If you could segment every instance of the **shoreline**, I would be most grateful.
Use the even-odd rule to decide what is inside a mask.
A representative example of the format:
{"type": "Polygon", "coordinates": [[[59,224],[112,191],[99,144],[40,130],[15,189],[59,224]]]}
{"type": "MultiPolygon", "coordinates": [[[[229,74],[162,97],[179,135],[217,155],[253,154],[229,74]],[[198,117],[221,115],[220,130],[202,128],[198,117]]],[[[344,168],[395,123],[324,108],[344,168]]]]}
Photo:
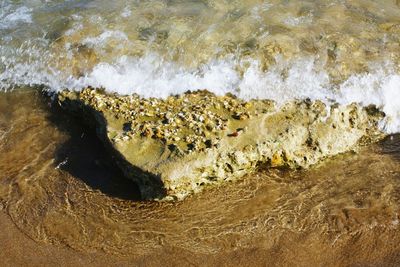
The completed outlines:
{"type": "Polygon", "coordinates": [[[4,175],[0,184],[0,197],[7,213],[3,231],[0,236],[3,252],[8,264],[52,265],[52,260],[72,265],[127,265],[134,263],[145,266],[160,266],[168,262],[184,265],[252,265],[282,265],[310,263],[332,266],[336,265],[397,264],[398,255],[398,194],[400,186],[398,178],[400,156],[398,135],[361,149],[358,153],[347,153],[327,160],[308,170],[258,172],[239,181],[231,182],[221,187],[211,188],[177,203],[140,202],[127,198],[129,193],[114,195],[130,185],[117,180],[118,172],[110,171],[107,157],[94,133],[87,132],[85,127],[66,114],[53,112],[38,92],[14,92],[0,98],[0,109],[8,110],[8,117],[2,117],[0,127],[6,132],[0,150],[0,170],[4,175]],[[21,153],[28,150],[33,153],[21,153]]]}
{"type": "Polygon", "coordinates": [[[400,0],[233,1],[197,0],[107,1],[102,0],[52,1],[4,0],[0,4],[0,267],[30,266],[141,266],[325,266],[400,266],[400,0]]]}

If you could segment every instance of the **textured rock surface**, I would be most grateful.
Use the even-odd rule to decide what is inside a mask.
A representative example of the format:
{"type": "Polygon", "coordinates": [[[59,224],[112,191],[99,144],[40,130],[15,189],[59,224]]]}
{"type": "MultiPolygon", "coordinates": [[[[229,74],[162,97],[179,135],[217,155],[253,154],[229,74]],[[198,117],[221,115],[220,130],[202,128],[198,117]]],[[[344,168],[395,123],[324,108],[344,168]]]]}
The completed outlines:
{"type": "Polygon", "coordinates": [[[344,106],[334,105],[328,108],[320,101],[293,101],[277,109],[272,101],[256,100],[246,102],[229,95],[218,97],[205,91],[191,92],[178,96],[172,96],[164,100],[156,99],[143,99],[138,96],[126,96],[108,95],[100,90],[86,89],[80,93],[65,91],[59,93],[59,102],[65,108],[85,114],[86,119],[95,124],[99,136],[116,156],[116,160],[127,177],[137,182],[145,199],[181,199],[188,195],[200,191],[206,184],[217,184],[240,177],[254,170],[259,166],[278,167],[286,166],[292,168],[307,167],[326,157],[345,152],[355,148],[361,143],[370,142],[382,136],[377,127],[377,123],[384,115],[373,107],[363,108],[355,104],[344,106]]]}

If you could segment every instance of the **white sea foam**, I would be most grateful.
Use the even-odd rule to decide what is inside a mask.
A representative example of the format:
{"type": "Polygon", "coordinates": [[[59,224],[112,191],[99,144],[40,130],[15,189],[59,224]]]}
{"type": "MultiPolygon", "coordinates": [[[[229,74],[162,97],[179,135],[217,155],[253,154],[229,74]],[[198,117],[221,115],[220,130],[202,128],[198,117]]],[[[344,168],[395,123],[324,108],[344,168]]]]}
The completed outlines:
{"type": "Polygon", "coordinates": [[[88,86],[105,88],[108,92],[116,92],[120,94],[130,94],[135,93],[147,97],[157,97],[164,98],[170,95],[179,94],[189,90],[206,89],[218,95],[223,95],[227,93],[232,93],[243,99],[257,98],[274,100],[280,104],[292,99],[327,99],[334,98],[329,81],[329,76],[323,71],[316,71],[313,59],[301,59],[290,62],[281,60],[267,72],[262,72],[257,61],[250,61],[250,65],[241,76],[236,69],[237,63],[231,58],[220,60],[214,60],[196,69],[186,69],[174,63],[164,61],[154,54],[150,54],[144,57],[138,58],[122,57],[112,64],[106,63],[101,63],[94,67],[93,71],[85,76],[78,79],[69,79],[66,86],[68,88],[80,89],[88,86]]]}
{"type": "Polygon", "coordinates": [[[85,38],[82,42],[83,44],[96,47],[100,47],[104,45],[108,40],[112,39],[122,41],[126,41],[129,39],[128,38],[124,32],[120,31],[115,31],[107,30],[103,32],[103,33],[96,37],[91,37],[85,38]]]}
{"type": "Polygon", "coordinates": [[[238,96],[245,99],[259,98],[262,99],[271,99],[281,104],[293,99],[305,99],[305,98],[326,100],[333,97],[328,75],[326,72],[317,70],[313,59],[308,58],[306,59],[300,59],[290,62],[278,60],[276,65],[266,72],[261,71],[256,61],[252,62],[251,66],[246,70],[238,86],[239,89],[238,96]]]}
{"type": "Polygon", "coordinates": [[[9,6],[4,6],[2,11],[0,11],[0,29],[7,29],[12,28],[16,26],[20,23],[31,23],[32,21],[32,9],[24,6],[20,7],[13,11],[9,10],[9,6]]]}
{"type": "Polygon", "coordinates": [[[381,128],[388,133],[396,133],[400,132],[400,75],[395,73],[387,74],[379,70],[378,72],[360,75],[354,75],[341,85],[339,93],[335,99],[339,102],[345,104],[355,102],[364,105],[368,105],[373,104],[380,108],[386,115],[385,120],[381,122],[381,128]]]}
{"type": "Polygon", "coordinates": [[[80,88],[90,85],[96,87],[103,87],[110,91],[125,94],[136,93],[145,97],[165,97],[169,95],[182,93],[188,90],[207,89],[219,95],[223,95],[229,92],[234,94],[243,99],[257,98],[274,100],[280,104],[293,99],[310,99],[315,100],[319,99],[328,102],[334,101],[344,104],[355,102],[365,106],[373,104],[386,113],[386,117],[380,127],[388,133],[400,132],[400,75],[381,70],[373,71],[369,73],[353,75],[336,89],[331,85],[328,74],[324,71],[316,69],[313,59],[300,59],[292,62],[278,61],[278,64],[266,72],[261,72],[257,61],[253,61],[241,77],[235,69],[235,64],[233,60],[225,60],[213,61],[197,70],[189,70],[181,68],[170,62],[162,62],[157,56],[151,55],[150,56],[138,59],[122,57],[114,64],[100,64],[88,75],[75,83],[80,88]]]}
{"type": "MultiPolygon", "coordinates": [[[[400,132],[400,75],[386,70],[372,70],[368,73],[354,75],[338,86],[334,87],[330,82],[328,74],[322,69],[318,69],[311,58],[299,59],[288,62],[278,59],[277,64],[266,72],[262,72],[257,61],[245,62],[250,64],[241,76],[235,68],[244,62],[238,63],[232,58],[211,61],[197,69],[186,69],[172,62],[163,61],[159,56],[152,54],[139,58],[123,56],[117,59],[112,63],[100,63],[94,67],[92,71],[84,76],[79,78],[68,76],[61,70],[49,68],[44,52],[33,49],[33,45],[27,45],[25,51],[22,47],[14,56],[0,58],[4,71],[0,73],[0,88],[9,88],[13,86],[30,85],[45,85],[49,90],[58,91],[64,89],[80,90],[88,86],[105,88],[109,92],[116,92],[120,94],[130,94],[135,93],[145,97],[157,97],[164,98],[170,95],[180,94],[188,90],[206,89],[218,95],[232,93],[243,99],[257,98],[274,100],[280,104],[293,99],[319,99],[329,103],[335,101],[344,104],[355,102],[365,105],[373,104],[380,108],[387,116],[381,124],[382,129],[389,133],[400,132]],[[30,60],[11,60],[19,57],[28,57],[30,60]]],[[[0,55],[5,54],[0,50],[0,55]]]]}
{"type": "Polygon", "coordinates": [[[234,64],[229,60],[214,61],[195,70],[189,70],[182,68],[171,62],[165,62],[155,55],[150,55],[140,58],[136,58],[122,57],[113,64],[102,63],[96,66],[90,74],[74,82],[79,87],[93,86],[94,87],[103,87],[108,91],[117,92],[121,94],[127,94],[136,93],[145,97],[159,97],[163,98],[175,94],[179,94],[189,90],[208,89],[218,94],[224,94],[230,92],[234,92],[240,82],[239,74],[234,70],[234,64]]]}

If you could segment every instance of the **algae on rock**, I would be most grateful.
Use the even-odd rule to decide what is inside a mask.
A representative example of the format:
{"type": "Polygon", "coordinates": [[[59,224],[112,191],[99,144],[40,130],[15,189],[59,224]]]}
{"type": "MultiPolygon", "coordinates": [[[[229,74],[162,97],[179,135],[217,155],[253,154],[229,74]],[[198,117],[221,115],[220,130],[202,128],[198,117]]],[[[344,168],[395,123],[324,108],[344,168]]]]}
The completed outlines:
{"type": "Polygon", "coordinates": [[[127,177],[135,181],[139,185],[143,199],[182,199],[188,195],[199,191],[207,184],[217,184],[240,177],[254,170],[260,165],[275,167],[286,166],[291,168],[308,167],[324,158],[351,150],[361,143],[375,140],[382,135],[377,127],[377,123],[384,115],[372,107],[364,108],[356,104],[344,106],[335,104],[330,107],[319,101],[292,101],[278,108],[272,101],[264,100],[243,101],[231,95],[217,96],[206,91],[189,92],[178,96],[171,96],[166,99],[144,99],[137,95],[123,96],[106,94],[103,90],[87,89],[80,92],[61,91],[58,96],[61,105],[68,109],[82,112],[88,120],[94,121],[99,136],[116,156],[117,162],[127,177]]]}

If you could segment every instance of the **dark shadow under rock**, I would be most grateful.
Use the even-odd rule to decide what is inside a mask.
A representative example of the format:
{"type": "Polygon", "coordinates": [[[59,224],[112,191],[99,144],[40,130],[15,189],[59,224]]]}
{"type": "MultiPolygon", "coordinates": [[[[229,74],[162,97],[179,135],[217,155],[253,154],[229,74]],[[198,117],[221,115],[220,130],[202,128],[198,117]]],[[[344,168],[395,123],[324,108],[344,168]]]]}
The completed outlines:
{"type": "Polygon", "coordinates": [[[166,193],[161,179],[157,176],[140,169],[127,162],[121,154],[113,148],[109,141],[105,127],[107,125],[102,114],[87,106],[83,106],[79,101],[63,101],[63,108],[68,104],[68,108],[64,109],[55,104],[52,108],[52,116],[51,120],[58,124],[58,126],[69,133],[71,137],[70,141],[65,144],[64,149],[60,148],[59,162],[63,162],[68,157],[69,164],[60,167],[78,177],[91,186],[98,189],[107,194],[129,199],[138,199],[136,196],[140,195],[140,199],[144,200],[153,199],[161,199],[165,197],[166,193]],[[75,156],[71,163],[71,156],[62,151],[71,151],[71,147],[76,147],[75,156]],[[90,171],[88,166],[92,166],[96,171],[90,171]],[[107,175],[112,170],[113,175],[107,175]],[[85,162],[85,158],[88,158],[89,162],[85,162]],[[55,117],[61,114],[62,118],[55,117]],[[112,180],[107,176],[113,176],[112,180]]]}
{"type": "Polygon", "coordinates": [[[112,197],[128,200],[132,200],[136,201],[141,200],[140,191],[136,183],[126,178],[119,168],[114,164],[115,160],[110,155],[104,145],[99,139],[94,128],[90,127],[82,121],[81,117],[72,116],[57,105],[51,105],[48,119],[53,123],[61,130],[65,132],[70,136],[68,140],[59,147],[55,156],[57,165],[60,169],[69,173],[76,178],[81,180],[92,188],[112,197]]]}
{"type": "Polygon", "coordinates": [[[378,144],[383,154],[387,154],[389,155],[396,160],[400,161],[400,134],[394,134],[396,135],[392,135],[388,136],[379,142],[378,144]]]}

